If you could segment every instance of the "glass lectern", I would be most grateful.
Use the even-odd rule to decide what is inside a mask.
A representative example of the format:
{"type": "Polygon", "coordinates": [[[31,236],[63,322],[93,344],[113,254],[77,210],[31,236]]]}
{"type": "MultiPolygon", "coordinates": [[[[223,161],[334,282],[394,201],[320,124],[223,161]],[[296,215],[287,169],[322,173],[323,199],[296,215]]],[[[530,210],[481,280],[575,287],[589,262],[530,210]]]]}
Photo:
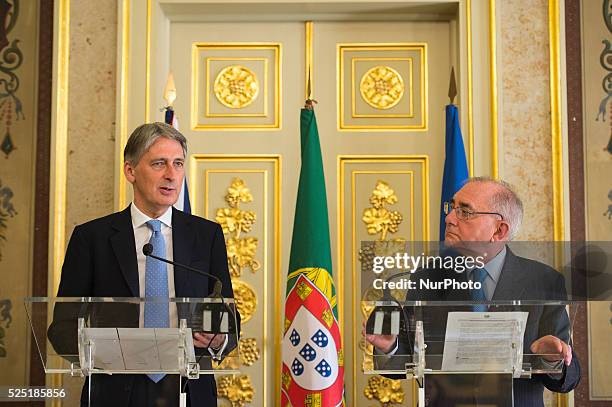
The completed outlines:
{"type": "MultiPolygon", "coordinates": [[[[89,394],[97,375],[120,374],[167,374],[180,375],[182,380],[198,379],[201,374],[227,373],[238,373],[224,366],[237,366],[237,363],[219,363],[222,359],[239,358],[237,346],[239,330],[237,323],[234,299],[210,298],[57,298],[35,297],[25,299],[26,310],[41,361],[46,373],[59,373],[89,377],[89,394]],[[144,328],[144,312],[148,304],[157,307],[168,307],[170,318],[170,326],[165,328],[144,328]],[[225,335],[224,346],[218,349],[194,347],[193,336],[195,332],[210,334],[209,338],[219,335],[225,335]]],[[[177,398],[185,398],[181,391],[184,386],[178,385],[177,398]]]]}
{"type": "Polygon", "coordinates": [[[534,375],[550,375],[555,378],[563,374],[563,361],[556,361],[557,355],[531,352],[531,344],[544,335],[553,335],[568,343],[571,336],[571,325],[566,309],[567,301],[489,301],[479,304],[469,301],[362,301],[362,308],[368,315],[365,325],[365,335],[379,335],[384,338],[397,338],[384,353],[367,342],[363,352],[364,374],[380,374],[393,379],[407,378],[417,380],[419,406],[490,405],[501,407],[512,407],[515,379],[530,379],[534,375]]]}

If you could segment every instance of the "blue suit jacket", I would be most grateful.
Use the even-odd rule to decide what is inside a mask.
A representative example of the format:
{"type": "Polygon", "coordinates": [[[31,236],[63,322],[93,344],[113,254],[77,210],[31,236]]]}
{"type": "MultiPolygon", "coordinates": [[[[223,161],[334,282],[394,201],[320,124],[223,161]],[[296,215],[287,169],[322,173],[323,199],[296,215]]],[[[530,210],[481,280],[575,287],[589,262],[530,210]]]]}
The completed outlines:
{"type": "MultiPolygon", "coordinates": [[[[123,211],[90,221],[75,228],[70,240],[63,265],[58,297],[139,297],[139,282],[136,252],[143,248],[136,248],[129,206],[123,211]]],[[[225,241],[220,225],[196,216],[190,215],[172,208],[173,260],[217,276],[223,284],[223,297],[234,298],[228,268],[225,241]]],[[[127,405],[130,399],[130,393],[134,375],[96,375],[93,381],[92,396],[97,404],[117,407],[127,405]]],[[[210,295],[215,282],[204,276],[174,268],[175,297],[203,298],[210,295]]],[[[66,313],[56,306],[54,312],[54,320],[49,329],[49,338],[58,353],[64,354],[74,352],[76,343],[74,336],[67,337],[61,334],[68,331],[76,333],[76,318],[66,318],[66,313]]],[[[216,405],[216,385],[213,375],[203,375],[197,380],[190,380],[188,384],[189,394],[192,405],[216,405]]],[[[97,326],[138,326],[139,309],[107,309],[90,311],[99,316],[97,326]]],[[[226,354],[238,345],[235,340],[230,340],[224,352],[226,354]]],[[[82,392],[82,401],[86,400],[87,381],[82,392]]],[[[180,319],[186,311],[177,306],[180,319]]],[[[239,333],[239,314],[237,316],[239,333]]]]}
{"type": "MultiPolygon", "coordinates": [[[[539,262],[517,256],[508,248],[501,274],[493,295],[492,301],[527,300],[535,301],[554,300],[563,300],[567,298],[563,276],[552,268],[539,262]]],[[[525,332],[523,348],[525,353],[529,353],[530,346],[537,339],[547,335],[553,335],[570,344],[569,318],[563,305],[530,305],[528,306],[492,306],[488,311],[529,311],[525,332]]],[[[577,386],[580,380],[580,366],[577,356],[573,354],[572,364],[564,366],[562,377],[556,378],[543,374],[534,374],[531,379],[514,379],[513,384],[514,405],[522,407],[544,407],[543,392],[545,387],[554,392],[569,392],[577,386]]],[[[424,321],[425,340],[431,339],[426,352],[432,355],[442,355],[448,312],[457,311],[471,311],[470,307],[443,306],[413,308],[408,311],[409,319],[415,312],[415,319],[424,321]]],[[[439,290],[410,290],[407,300],[453,301],[470,301],[470,290],[455,290],[451,291],[439,290]]],[[[414,279],[426,278],[432,280],[452,277],[460,281],[467,281],[466,273],[458,274],[444,270],[422,270],[414,274],[414,279]]],[[[412,354],[412,333],[400,335],[397,354],[412,354]]],[[[393,358],[388,362],[394,364],[402,363],[401,358],[393,358]]],[[[432,363],[441,363],[441,358],[435,358],[432,363]]]]}

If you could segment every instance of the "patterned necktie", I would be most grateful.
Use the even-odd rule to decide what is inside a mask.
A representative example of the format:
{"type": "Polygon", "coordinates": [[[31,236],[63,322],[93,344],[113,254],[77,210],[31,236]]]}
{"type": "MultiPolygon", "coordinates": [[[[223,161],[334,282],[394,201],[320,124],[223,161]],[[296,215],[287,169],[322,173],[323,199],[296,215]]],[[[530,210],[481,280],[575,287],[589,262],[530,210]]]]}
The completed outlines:
{"type": "MultiPolygon", "coordinates": [[[[484,283],[488,273],[484,268],[476,268],[472,270],[472,282],[481,282],[481,288],[472,290],[471,291],[472,301],[482,302],[487,300],[487,298],[484,289],[484,283]]],[[[472,307],[474,312],[486,312],[489,307],[485,304],[479,303],[481,304],[474,304],[472,307]]]]}
{"type": "MultiPolygon", "coordinates": [[[[145,297],[169,298],[167,268],[166,264],[158,260],[151,257],[147,256],[146,260],[145,275],[145,297]]],[[[144,314],[144,326],[148,328],[158,328],[169,327],[169,310],[168,303],[162,302],[146,302],[144,314]]],[[[161,233],[161,222],[158,220],[151,220],[146,223],[153,231],[149,242],[153,247],[153,254],[159,257],[166,258],[166,249],[164,237],[161,233]]],[[[166,374],[149,374],[148,377],[156,383],[160,381],[166,374]]]]}

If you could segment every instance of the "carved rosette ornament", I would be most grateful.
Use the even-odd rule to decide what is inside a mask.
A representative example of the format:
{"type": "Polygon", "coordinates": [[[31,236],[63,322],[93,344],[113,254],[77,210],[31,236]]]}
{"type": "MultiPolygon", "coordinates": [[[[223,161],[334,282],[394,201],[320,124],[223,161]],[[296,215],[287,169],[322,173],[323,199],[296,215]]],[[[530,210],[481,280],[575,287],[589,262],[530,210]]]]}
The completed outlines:
{"type": "Polygon", "coordinates": [[[235,299],[236,307],[241,317],[241,322],[245,323],[251,319],[256,310],[257,304],[257,297],[254,289],[250,285],[243,281],[237,279],[233,279],[232,283],[235,299]]]}
{"type": "Polygon", "coordinates": [[[220,103],[229,108],[236,109],[243,108],[251,104],[257,98],[259,91],[259,83],[256,76],[252,71],[245,67],[240,65],[231,65],[222,69],[215,79],[213,88],[215,96],[220,103]]]}
{"type": "Polygon", "coordinates": [[[240,277],[244,268],[248,268],[254,273],[261,267],[260,262],[255,259],[258,242],[257,237],[241,237],[241,233],[249,233],[252,229],[253,225],[256,221],[256,216],[255,212],[238,208],[241,203],[253,202],[253,196],[243,180],[239,178],[234,178],[226,193],[225,200],[230,207],[221,208],[216,211],[216,220],[222,227],[224,234],[232,236],[226,240],[228,259],[228,265],[232,277],[240,277]]]}
{"type": "Polygon", "coordinates": [[[247,375],[232,375],[230,376],[224,376],[219,379],[217,386],[219,396],[230,401],[232,407],[243,407],[248,403],[253,402],[254,389],[249,376],[247,375]]]}
{"type": "Polygon", "coordinates": [[[383,407],[391,407],[395,405],[400,405],[403,403],[405,394],[401,386],[401,381],[389,379],[381,376],[374,376],[369,378],[367,386],[364,390],[364,395],[371,400],[373,399],[379,401],[383,407]]]}
{"type": "Polygon", "coordinates": [[[394,69],[388,66],[375,66],[367,71],[362,77],[360,83],[360,92],[364,101],[374,108],[382,110],[389,109],[398,104],[404,94],[405,89],[404,82],[400,74],[394,69]]]}

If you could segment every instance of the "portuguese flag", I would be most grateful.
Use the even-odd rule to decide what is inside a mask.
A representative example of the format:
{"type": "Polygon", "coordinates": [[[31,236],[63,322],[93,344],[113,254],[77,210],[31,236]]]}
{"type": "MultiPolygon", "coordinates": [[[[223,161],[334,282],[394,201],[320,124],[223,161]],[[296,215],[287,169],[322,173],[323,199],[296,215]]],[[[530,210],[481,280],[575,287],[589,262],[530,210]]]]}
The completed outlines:
{"type": "Polygon", "coordinates": [[[301,110],[301,166],[287,282],[284,331],[282,347],[281,406],[335,407],[344,405],[344,361],[337,312],[337,300],[332,275],[331,249],[325,184],[319,138],[314,110],[305,108],[301,110]]]}

